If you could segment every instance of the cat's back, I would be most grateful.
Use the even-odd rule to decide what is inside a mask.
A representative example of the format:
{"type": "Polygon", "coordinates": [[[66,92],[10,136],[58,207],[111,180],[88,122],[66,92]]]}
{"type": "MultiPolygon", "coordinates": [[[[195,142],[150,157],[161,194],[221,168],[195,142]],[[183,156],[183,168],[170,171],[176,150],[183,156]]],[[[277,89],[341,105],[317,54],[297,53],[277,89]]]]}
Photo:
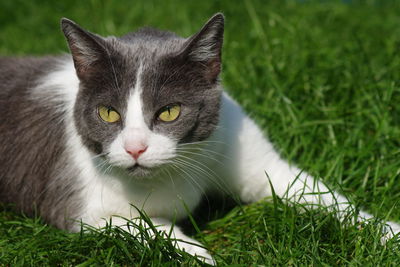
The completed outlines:
{"type": "Polygon", "coordinates": [[[48,185],[58,163],[64,152],[65,132],[64,126],[65,116],[64,111],[58,107],[61,103],[49,100],[52,96],[46,97],[47,92],[43,94],[43,85],[60,64],[63,58],[50,57],[34,58],[36,57],[22,58],[0,57],[0,113],[3,117],[0,121],[0,202],[13,203],[29,215],[32,211],[32,203],[37,204],[41,210],[55,202],[56,196],[47,196],[45,189],[48,185]]]}
{"type": "MultiPolygon", "coordinates": [[[[0,95],[2,96],[26,92],[28,90],[34,86],[42,76],[49,72],[53,68],[55,67],[58,60],[56,57],[0,57],[0,95]]],[[[6,100],[2,97],[0,101],[6,100]]]]}
{"type": "MultiPolygon", "coordinates": [[[[18,131],[18,129],[26,125],[38,115],[42,115],[44,111],[43,104],[39,99],[35,99],[35,89],[39,84],[43,82],[44,78],[56,65],[57,59],[52,57],[0,57],[0,114],[2,114],[2,119],[0,125],[0,151],[7,146],[4,140],[18,131]]],[[[36,125],[31,125],[22,134],[27,135],[28,131],[34,129],[36,125]]],[[[38,126],[41,123],[37,122],[38,126]]]]}

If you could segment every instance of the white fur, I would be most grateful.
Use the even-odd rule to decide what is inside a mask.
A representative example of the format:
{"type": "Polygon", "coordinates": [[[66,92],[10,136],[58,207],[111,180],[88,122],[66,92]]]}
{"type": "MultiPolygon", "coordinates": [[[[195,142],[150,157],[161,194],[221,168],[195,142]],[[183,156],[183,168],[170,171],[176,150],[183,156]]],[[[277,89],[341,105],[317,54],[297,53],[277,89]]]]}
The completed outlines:
{"type": "MultiPolygon", "coordinates": [[[[110,147],[109,152],[113,165],[130,166],[135,161],[124,151],[124,142],[135,142],[130,139],[132,135],[146,142],[148,149],[138,160],[140,164],[151,167],[163,163],[172,162],[167,166],[163,167],[150,179],[140,180],[130,177],[124,172],[95,165],[105,164],[89,152],[82,143],[73,123],[72,110],[78,90],[78,82],[72,62],[68,61],[57,71],[50,74],[35,93],[35,97],[50,97],[64,100],[65,105],[61,107],[67,111],[66,126],[68,137],[68,149],[71,163],[80,170],[77,180],[84,189],[82,193],[84,209],[79,219],[91,225],[101,227],[114,215],[130,218],[138,218],[138,212],[129,205],[132,204],[139,208],[143,208],[159,227],[160,231],[169,231],[173,220],[186,217],[184,202],[191,211],[197,206],[203,193],[212,189],[226,193],[237,194],[244,202],[254,202],[271,195],[271,190],[266,174],[267,172],[277,194],[282,197],[286,194],[295,201],[333,206],[339,209],[339,215],[351,206],[346,198],[336,193],[323,193],[328,191],[325,185],[316,181],[306,173],[282,160],[271,144],[255,124],[227,94],[223,93],[220,122],[214,134],[207,140],[198,144],[183,145],[177,149],[184,149],[186,155],[175,150],[176,142],[164,136],[151,132],[144,121],[142,111],[140,79],[141,71],[138,72],[137,83],[129,100],[126,122],[126,126],[110,147]],[[303,193],[321,193],[309,195],[303,193]]],[[[205,257],[207,262],[213,263],[211,256],[204,249],[178,241],[177,246],[194,255],[205,257]]],[[[183,234],[176,226],[173,233],[177,238],[189,241],[194,241],[183,234]]],[[[389,222],[396,234],[400,229],[398,224],[389,222]]],[[[361,213],[360,219],[367,219],[371,217],[368,213],[361,213]]],[[[122,220],[114,219],[113,224],[124,224],[122,220]]]]}

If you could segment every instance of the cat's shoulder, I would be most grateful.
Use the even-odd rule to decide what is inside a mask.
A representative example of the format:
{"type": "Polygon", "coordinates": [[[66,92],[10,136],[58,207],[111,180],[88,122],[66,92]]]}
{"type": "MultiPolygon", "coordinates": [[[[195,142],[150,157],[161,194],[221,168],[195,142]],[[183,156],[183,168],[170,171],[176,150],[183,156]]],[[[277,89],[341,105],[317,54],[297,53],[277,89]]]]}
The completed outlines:
{"type": "Polygon", "coordinates": [[[45,72],[55,67],[60,60],[65,57],[55,56],[48,56],[36,57],[32,56],[26,57],[10,57],[4,56],[6,57],[0,57],[0,75],[3,75],[5,73],[14,73],[16,76],[20,73],[28,71],[31,72],[45,72]]]}
{"type": "Polygon", "coordinates": [[[23,90],[23,91],[35,86],[40,79],[55,69],[61,59],[60,57],[53,56],[37,57],[0,57],[0,94],[7,94],[9,93],[23,90]]]}

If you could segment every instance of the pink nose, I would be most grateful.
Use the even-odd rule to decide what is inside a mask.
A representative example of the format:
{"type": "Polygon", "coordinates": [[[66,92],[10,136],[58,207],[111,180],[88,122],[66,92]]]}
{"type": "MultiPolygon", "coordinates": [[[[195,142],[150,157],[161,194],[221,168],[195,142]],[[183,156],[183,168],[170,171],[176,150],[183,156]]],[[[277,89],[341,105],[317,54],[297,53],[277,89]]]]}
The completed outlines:
{"type": "Polygon", "coordinates": [[[143,145],[138,145],[140,146],[134,146],[127,148],[127,147],[125,148],[126,152],[132,156],[136,161],[142,153],[143,154],[147,149],[147,146],[143,145]]]}

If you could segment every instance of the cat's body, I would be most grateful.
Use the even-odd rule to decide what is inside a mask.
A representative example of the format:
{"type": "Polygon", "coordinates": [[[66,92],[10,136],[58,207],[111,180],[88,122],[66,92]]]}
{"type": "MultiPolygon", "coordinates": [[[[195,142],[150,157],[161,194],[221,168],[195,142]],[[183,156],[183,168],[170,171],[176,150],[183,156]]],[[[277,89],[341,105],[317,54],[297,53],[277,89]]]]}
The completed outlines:
{"type": "Polygon", "coordinates": [[[64,206],[74,203],[60,198],[67,191],[75,190],[73,178],[66,176],[62,186],[57,186],[54,179],[57,175],[57,169],[62,167],[65,155],[65,140],[66,142],[64,112],[60,110],[57,103],[49,106],[48,97],[40,99],[30,90],[41,83],[41,78],[46,76],[56,64],[56,58],[35,58],[23,59],[1,58],[0,63],[0,98],[1,112],[6,116],[0,125],[1,139],[0,143],[1,151],[0,158],[1,162],[0,197],[1,202],[16,204],[18,208],[31,216],[37,207],[46,219],[59,227],[66,228],[64,217],[64,206]],[[41,204],[35,207],[34,203],[41,204]]]}
{"type": "MultiPolygon", "coordinates": [[[[66,19],[62,25],[73,56],[22,59],[0,58],[0,112],[4,118],[0,125],[0,202],[16,203],[18,208],[29,214],[37,210],[46,221],[60,228],[77,232],[80,228],[79,221],[98,227],[104,226],[113,215],[134,219],[140,214],[132,205],[143,209],[162,230],[169,231],[173,221],[183,218],[198,205],[203,195],[212,192],[237,196],[244,202],[253,202],[272,194],[266,172],[278,196],[287,195],[297,201],[327,205],[336,205],[341,212],[350,207],[346,198],[335,193],[307,195],[302,193],[330,191],[322,184],[316,182],[305,173],[283,161],[259,128],[219,86],[220,54],[222,43],[223,17],[217,14],[193,37],[184,39],[169,33],[148,29],[119,38],[102,39],[83,30],[66,19]],[[168,122],[159,120],[166,105],[169,110],[179,106],[179,116],[168,122]],[[102,121],[99,110],[104,105],[108,108],[108,114],[118,110],[119,117],[111,123],[102,121]]],[[[178,246],[191,253],[206,257],[208,262],[213,262],[204,249],[179,241],[178,246]]],[[[173,232],[176,238],[194,242],[176,227],[173,232]]],[[[124,225],[125,221],[116,217],[112,220],[115,225],[124,225]]],[[[397,224],[390,223],[396,233],[400,229],[397,224]]],[[[369,214],[361,213],[360,218],[370,218],[369,214]]]]}

